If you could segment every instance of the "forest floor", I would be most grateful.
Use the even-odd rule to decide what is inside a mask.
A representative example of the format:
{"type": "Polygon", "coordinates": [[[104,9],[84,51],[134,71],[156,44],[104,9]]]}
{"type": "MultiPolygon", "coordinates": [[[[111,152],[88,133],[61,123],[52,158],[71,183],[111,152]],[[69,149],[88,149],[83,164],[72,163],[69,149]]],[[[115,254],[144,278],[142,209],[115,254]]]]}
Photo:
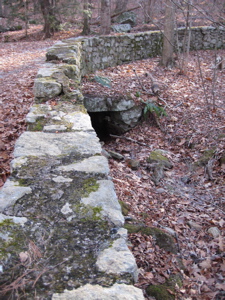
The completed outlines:
{"type": "MultiPolygon", "coordinates": [[[[211,51],[191,52],[185,63],[185,74],[177,67],[169,70],[159,66],[159,58],[148,59],[96,72],[98,76],[106,77],[111,80],[111,89],[103,86],[93,80],[91,74],[83,80],[83,92],[92,94],[113,96],[122,95],[133,98],[139,104],[143,101],[152,101],[165,109],[167,115],[158,119],[158,125],[149,118],[145,120],[135,128],[122,135],[105,142],[104,149],[109,152],[114,151],[123,155],[124,159],[120,161],[109,158],[111,173],[119,199],[128,205],[129,209],[127,218],[128,223],[141,224],[146,227],[157,227],[174,236],[179,248],[179,256],[182,261],[182,268],[177,262],[174,255],[169,254],[164,250],[160,249],[152,236],[144,235],[139,232],[130,234],[131,249],[136,258],[140,273],[139,280],[137,286],[144,289],[150,284],[161,284],[165,283],[170,274],[181,273],[184,279],[182,288],[177,288],[176,295],[177,299],[201,299],[208,300],[225,298],[225,286],[224,282],[225,266],[224,248],[225,208],[225,111],[224,107],[225,95],[225,70],[215,70],[215,52],[211,51]],[[158,183],[154,183],[154,170],[147,160],[151,152],[158,149],[168,158],[173,165],[173,169],[167,169],[158,183]],[[151,80],[145,76],[146,71],[151,74],[161,87],[160,98],[151,95],[151,80]],[[135,171],[129,160],[137,161],[139,166],[135,171]]],[[[225,51],[220,49],[216,55],[224,57],[225,51]]]]}
{"type": "MultiPolygon", "coordinates": [[[[136,285],[144,290],[150,284],[163,284],[171,274],[182,274],[184,286],[168,291],[178,299],[195,300],[225,299],[224,275],[225,271],[224,243],[225,185],[225,160],[224,156],[225,142],[225,70],[215,70],[215,52],[209,51],[191,52],[186,61],[184,74],[178,67],[168,70],[158,65],[159,58],[148,59],[97,72],[98,75],[110,78],[112,85],[111,89],[89,81],[89,77],[85,78],[83,90],[114,95],[120,94],[131,97],[138,103],[150,99],[165,110],[167,115],[158,119],[158,126],[147,119],[125,134],[107,141],[103,147],[106,151],[113,150],[123,155],[124,160],[109,159],[111,174],[119,199],[129,206],[128,221],[162,229],[174,237],[179,250],[177,255],[166,252],[157,245],[153,237],[139,233],[133,233],[129,235],[131,249],[140,269],[139,281],[136,285]],[[153,172],[147,160],[151,151],[160,149],[173,165],[172,169],[166,170],[157,186],[153,181],[153,172]],[[159,83],[161,87],[160,99],[149,94],[151,83],[145,72],[149,72],[159,83]],[[129,159],[139,161],[138,170],[130,168],[129,159]],[[177,263],[178,255],[182,264],[177,263]]],[[[0,107],[0,186],[2,186],[10,172],[10,163],[16,139],[26,129],[25,118],[33,101],[32,87],[37,71],[44,62],[46,50],[56,40],[36,41],[29,40],[6,43],[0,42],[0,86],[1,90],[0,107]]],[[[219,50],[216,54],[225,57],[225,50],[219,50]]],[[[153,299],[146,294],[146,299],[153,299]]]]}

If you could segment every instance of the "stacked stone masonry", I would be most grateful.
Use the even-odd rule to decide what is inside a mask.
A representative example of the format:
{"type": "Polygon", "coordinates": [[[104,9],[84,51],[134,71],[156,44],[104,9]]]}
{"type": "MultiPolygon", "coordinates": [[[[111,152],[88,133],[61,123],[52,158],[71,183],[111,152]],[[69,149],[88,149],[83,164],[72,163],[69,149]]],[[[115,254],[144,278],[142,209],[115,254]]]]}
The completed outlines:
{"type": "MultiPolygon", "coordinates": [[[[144,299],[141,289],[133,287],[133,283],[137,281],[138,273],[136,262],[127,245],[127,231],[123,228],[124,218],[110,177],[107,159],[102,154],[101,145],[91,124],[90,119],[83,104],[83,97],[79,86],[81,78],[84,74],[108,67],[160,55],[162,47],[162,33],[156,32],[85,38],[72,38],[55,44],[47,53],[48,62],[39,71],[34,85],[35,103],[27,116],[27,129],[16,142],[14,153],[14,159],[11,164],[11,176],[0,191],[0,281],[6,289],[0,293],[5,297],[13,293],[17,296],[25,295],[27,299],[87,299],[119,299],[140,300],[144,299]],[[15,281],[19,278],[23,278],[24,285],[7,291],[7,283],[15,281]]],[[[191,50],[222,48],[224,43],[224,28],[205,27],[192,29],[191,50]]],[[[178,32],[179,47],[182,48],[185,30],[181,28],[178,32]]]]}

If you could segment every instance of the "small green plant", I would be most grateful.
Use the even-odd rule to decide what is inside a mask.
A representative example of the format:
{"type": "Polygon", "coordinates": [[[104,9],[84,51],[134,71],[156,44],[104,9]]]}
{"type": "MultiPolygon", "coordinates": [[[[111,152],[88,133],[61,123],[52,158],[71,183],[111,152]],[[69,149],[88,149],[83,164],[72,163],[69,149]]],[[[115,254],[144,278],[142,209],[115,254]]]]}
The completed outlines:
{"type": "Polygon", "coordinates": [[[149,100],[148,101],[143,103],[145,103],[144,111],[144,115],[145,117],[150,113],[155,113],[157,117],[167,116],[165,115],[167,115],[165,109],[162,107],[149,100]]]}
{"type": "Polygon", "coordinates": [[[137,91],[135,94],[135,95],[137,98],[141,97],[141,92],[137,91]]]}

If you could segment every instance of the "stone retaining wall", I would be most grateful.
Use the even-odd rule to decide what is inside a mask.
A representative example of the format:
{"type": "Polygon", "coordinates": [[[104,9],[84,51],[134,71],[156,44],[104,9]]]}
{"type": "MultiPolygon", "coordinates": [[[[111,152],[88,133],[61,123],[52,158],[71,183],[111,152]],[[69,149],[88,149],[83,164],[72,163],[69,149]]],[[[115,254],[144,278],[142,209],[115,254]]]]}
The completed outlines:
{"type": "MultiPolygon", "coordinates": [[[[138,272],[134,258],[126,245],[127,233],[123,226],[124,220],[109,173],[108,160],[103,156],[100,144],[83,104],[83,97],[79,88],[81,75],[100,69],[134,60],[155,56],[161,54],[162,37],[160,31],[134,34],[100,37],[70,39],[56,44],[47,52],[47,59],[52,61],[39,70],[34,87],[36,102],[27,116],[28,129],[17,140],[14,152],[14,159],[11,165],[11,176],[0,191],[0,284],[3,288],[0,295],[6,298],[23,296],[27,299],[87,299],[121,299],[139,300],[144,299],[142,292],[132,285],[137,280],[138,272]],[[43,103],[53,97],[54,101],[43,103]]],[[[191,45],[192,49],[209,49],[223,47],[224,29],[206,28],[193,28],[191,45]]],[[[185,30],[179,30],[179,40],[181,41],[185,30]]]]}
{"type": "Polygon", "coordinates": [[[133,287],[133,283],[137,281],[138,271],[135,260],[127,245],[127,231],[123,228],[124,218],[110,177],[107,159],[101,154],[102,150],[98,139],[92,127],[89,116],[82,105],[59,101],[57,105],[43,104],[34,105],[27,116],[28,130],[21,135],[15,144],[14,157],[11,166],[12,173],[0,192],[0,286],[5,286],[6,295],[0,290],[0,294],[5,300],[11,293],[15,297],[23,296],[27,299],[110,299],[126,300],[125,296],[129,295],[129,299],[136,300],[144,299],[141,290],[133,287]],[[22,277],[21,287],[16,288],[7,284],[17,280],[22,277]]]}
{"type": "MultiPolygon", "coordinates": [[[[47,55],[47,60],[52,62],[39,71],[38,77],[35,82],[35,95],[37,99],[42,100],[57,96],[63,94],[67,97],[80,99],[79,86],[81,76],[101,69],[126,63],[133,61],[161,55],[162,49],[162,33],[159,31],[148,32],[132,34],[126,34],[110,36],[92,37],[88,38],[84,37],[75,38],[71,38],[57,43],[48,50],[47,55]],[[53,63],[57,61],[61,63],[56,65],[53,63]]],[[[225,27],[216,28],[212,27],[196,27],[191,30],[190,50],[223,48],[225,40],[225,27]]],[[[183,48],[186,33],[185,28],[180,28],[176,34],[176,38],[179,49],[183,48]]]]}

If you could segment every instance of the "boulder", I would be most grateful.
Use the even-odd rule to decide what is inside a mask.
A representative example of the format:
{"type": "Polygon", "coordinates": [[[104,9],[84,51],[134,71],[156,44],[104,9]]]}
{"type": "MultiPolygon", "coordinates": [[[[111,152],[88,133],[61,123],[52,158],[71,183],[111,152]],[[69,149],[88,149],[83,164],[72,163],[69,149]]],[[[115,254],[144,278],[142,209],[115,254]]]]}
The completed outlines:
{"type": "Polygon", "coordinates": [[[35,82],[34,83],[34,93],[36,97],[36,98],[47,99],[45,100],[58,96],[62,91],[62,85],[55,80],[50,78],[36,78],[35,82]]]}
{"type": "Polygon", "coordinates": [[[130,24],[132,27],[136,25],[136,16],[134,12],[125,12],[121,14],[115,19],[116,23],[123,24],[130,24]]]}
{"type": "Polygon", "coordinates": [[[119,25],[114,25],[111,27],[114,32],[119,33],[126,32],[130,32],[131,28],[131,25],[129,24],[117,24],[119,25]]]}

